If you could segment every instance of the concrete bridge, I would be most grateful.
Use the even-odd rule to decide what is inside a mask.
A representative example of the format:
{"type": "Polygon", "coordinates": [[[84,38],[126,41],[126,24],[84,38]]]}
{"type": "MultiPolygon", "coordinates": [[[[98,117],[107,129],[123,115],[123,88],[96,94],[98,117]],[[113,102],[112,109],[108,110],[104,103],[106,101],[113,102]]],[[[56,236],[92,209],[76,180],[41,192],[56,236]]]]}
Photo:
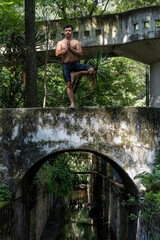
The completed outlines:
{"type": "MultiPolygon", "coordinates": [[[[160,91],[159,93],[160,85],[160,6],[153,6],[151,7],[147,7],[136,9],[121,13],[115,14],[111,14],[99,16],[70,19],[72,23],[76,26],[74,30],[73,37],[80,41],[83,49],[83,59],[94,58],[99,48],[104,56],[121,56],[145,63],[150,65],[151,89],[151,106],[160,108],[160,91]]],[[[62,31],[63,27],[60,19],[55,21],[51,21],[47,23],[50,29],[49,39],[49,61],[53,62],[61,59],[55,58],[55,49],[57,41],[61,40],[63,37],[62,31]]],[[[42,45],[38,50],[38,58],[40,63],[44,62],[45,56],[46,46],[42,45]]],[[[45,27],[43,26],[40,30],[42,35],[45,31],[45,27]]]]}
{"type": "Polygon", "coordinates": [[[0,183],[5,181],[11,188],[17,198],[27,191],[35,175],[44,162],[54,155],[67,151],[86,151],[100,155],[110,163],[116,170],[119,174],[127,191],[137,195],[139,191],[140,187],[139,183],[134,180],[135,175],[144,171],[151,171],[152,165],[159,150],[160,129],[160,110],[152,108],[107,108],[103,107],[99,108],[94,107],[90,108],[84,108],[70,109],[66,108],[26,109],[0,109],[0,183]]]}

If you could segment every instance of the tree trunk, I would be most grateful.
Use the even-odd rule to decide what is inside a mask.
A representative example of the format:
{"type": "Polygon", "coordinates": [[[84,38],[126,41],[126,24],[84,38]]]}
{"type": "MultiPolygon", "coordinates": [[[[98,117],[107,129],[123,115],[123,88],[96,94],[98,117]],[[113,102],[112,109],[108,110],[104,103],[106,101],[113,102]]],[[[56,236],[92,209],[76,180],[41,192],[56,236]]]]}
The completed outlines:
{"type": "Polygon", "coordinates": [[[43,104],[43,108],[47,107],[46,106],[47,94],[47,70],[48,56],[49,41],[49,32],[50,28],[49,30],[48,22],[46,20],[46,49],[45,64],[45,70],[44,85],[44,93],[43,104]]]}
{"type": "Polygon", "coordinates": [[[37,82],[37,61],[36,56],[35,37],[35,0],[25,0],[25,38],[26,58],[26,107],[38,107],[38,101],[37,82]]]}

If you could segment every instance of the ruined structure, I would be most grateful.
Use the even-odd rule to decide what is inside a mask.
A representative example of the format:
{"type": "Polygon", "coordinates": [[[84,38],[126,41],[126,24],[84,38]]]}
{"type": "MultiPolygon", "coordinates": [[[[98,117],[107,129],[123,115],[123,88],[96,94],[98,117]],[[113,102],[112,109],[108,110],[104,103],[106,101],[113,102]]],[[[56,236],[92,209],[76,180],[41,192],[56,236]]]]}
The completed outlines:
{"type": "Polygon", "coordinates": [[[53,155],[66,151],[72,151],[79,150],[91,152],[101,155],[116,169],[120,176],[126,189],[136,195],[140,186],[134,180],[135,175],[143,171],[151,171],[152,166],[159,149],[159,139],[160,113],[159,109],[149,108],[126,108],[85,107],[74,109],[61,108],[29,109],[1,109],[0,112],[0,135],[1,143],[0,147],[1,151],[0,164],[0,182],[5,181],[11,188],[15,194],[18,188],[17,197],[21,195],[23,191],[27,191],[36,173],[44,162],[53,155]]]}

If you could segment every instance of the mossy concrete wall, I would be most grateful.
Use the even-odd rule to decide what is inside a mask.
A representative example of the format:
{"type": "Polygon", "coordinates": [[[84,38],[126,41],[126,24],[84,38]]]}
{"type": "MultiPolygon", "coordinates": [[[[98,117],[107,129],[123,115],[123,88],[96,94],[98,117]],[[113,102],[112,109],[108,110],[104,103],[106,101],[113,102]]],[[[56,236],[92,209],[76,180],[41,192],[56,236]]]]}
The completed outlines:
{"type": "Polygon", "coordinates": [[[54,213],[55,208],[57,203],[57,194],[55,193],[48,194],[43,190],[32,189],[32,191],[28,192],[27,198],[27,202],[24,203],[24,197],[16,199],[8,204],[0,208],[0,240],[40,240],[45,226],[48,220],[54,213]]]}
{"type": "MultiPolygon", "coordinates": [[[[54,209],[56,206],[56,202],[57,198],[55,193],[49,194],[48,195],[41,190],[42,191],[37,192],[36,199],[33,199],[31,195],[30,197],[32,200],[33,205],[32,203],[30,210],[29,208],[30,214],[30,219],[29,223],[30,227],[30,234],[29,239],[32,240],[37,240],[41,239],[41,236],[43,232],[45,226],[49,218],[50,218],[54,211],[54,209]]],[[[22,237],[23,235],[23,230],[22,232],[22,237]]]]}
{"type": "Polygon", "coordinates": [[[134,192],[139,185],[134,179],[135,175],[144,171],[151,171],[152,165],[159,150],[159,144],[160,110],[152,108],[126,108],[85,107],[72,109],[66,108],[47,108],[43,109],[39,108],[31,109],[0,109],[0,183],[5,182],[9,184],[14,194],[18,188],[17,197],[27,191],[36,173],[45,161],[55,154],[65,151],[70,151],[81,150],[96,153],[106,158],[117,171],[121,177],[127,190],[134,192]]]}

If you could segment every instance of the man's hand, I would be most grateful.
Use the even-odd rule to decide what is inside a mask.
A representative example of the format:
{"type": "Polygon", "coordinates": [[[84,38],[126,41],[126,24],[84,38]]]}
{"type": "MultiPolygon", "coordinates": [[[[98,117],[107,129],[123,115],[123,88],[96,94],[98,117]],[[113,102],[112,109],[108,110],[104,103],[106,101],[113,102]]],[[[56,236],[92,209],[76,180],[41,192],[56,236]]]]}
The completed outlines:
{"type": "Polygon", "coordinates": [[[67,41],[67,48],[70,49],[71,47],[70,41],[67,41]]]}
{"type": "Polygon", "coordinates": [[[82,56],[82,50],[79,42],[77,41],[76,47],[74,48],[72,47],[70,41],[67,41],[67,49],[74,54],[78,56],[82,56]]]}

